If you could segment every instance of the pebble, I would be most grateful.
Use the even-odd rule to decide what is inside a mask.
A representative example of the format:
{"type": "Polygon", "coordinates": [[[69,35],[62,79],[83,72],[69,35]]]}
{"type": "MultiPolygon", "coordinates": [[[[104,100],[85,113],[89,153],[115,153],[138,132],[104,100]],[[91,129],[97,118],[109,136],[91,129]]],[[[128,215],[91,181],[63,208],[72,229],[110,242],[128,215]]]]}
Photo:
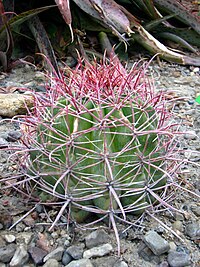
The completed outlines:
{"type": "Polygon", "coordinates": [[[175,242],[171,241],[170,243],[169,241],[170,250],[168,251],[176,251],[177,245],[176,246],[175,242]]]}
{"type": "Polygon", "coordinates": [[[160,263],[157,267],[169,267],[169,265],[167,261],[164,261],[160,263]]]}
{"type": "Polygon", "coordinates": [[[146,261],[151,262],[159,263],[160,261],[160,260],[159,256],[156,256],[148,246],[142,242],[139,247],[138,250],[138,255],[146,261]]]}
{"type": "Polygon", "coordinates": [[[6,264],[0,262],[0,267],[6,267],[6,264]]]}
{"type": "Polygon", "coordinates": [[[3,236],[5,237],[4,238],[7,243],[13,243],[16,239],[17,238],[13,235],[11,234],[7,234],[3,236]]]}
{"type": "Polygon", "coordinates": [[[10,261],[14,255],[16,250],[16,244],[8,244],[7,246],[0,248],[0,261],[4,263],[6,263],[10,262],[10,261]]]}
{"type": "Polygon", "coordinates": [[[87,236],[85,238],[85,243],[87,248],[97,247],[97,246],[107,243],[109,240],[109,235],[104,231],[106,230],[100,229],[95,231],[94,231],[87,236]]]}
{"type": "Polygon", "coordinates": [[[189,236],[192,240],[196,240],[200,239],[200,224],[196,222],[192,223],[191,223],[187,225],[186,224],[185,230],[185,234],[189,236]]]}
{"type": "Polygon", "coordinates": [[[16,242],[19,243],[23,243],[27,245],[29,245],[34,235],[32,232],[20,232],[22,233],[18,233],[16,237],[16,242]]]}
{"type": "Polygon", "coordinates": [[[6,242],[4,238],[2,238],[4,237],[0,235],[0,248],[2,248],[6,246],[6,242]]]}
{"type": "Polygon", "coordinates": [[[101,257],[110,253],[113,249],[112,245],[108,243],[107,244],[101,245],[102,246],[92,248],[85,251],[84,250],[83,257],[83,258],[87,258],[88,259],[94,257],[101,257]]]}
{"type": "Polygon", "coordinates": [[[43,267],[59,267],[59,262],[55,259],[51,259],[47,260],[45,264],[44,263],[43,267]]]}
{"type": "Polygon", "coordinates": [[[63,254],[64,250],[64,248],[60,246],[61,247],[57,247],[57,248],[46,255],[43,260],[45,262],[49,259],[53,259],[51,258],[58,260],[56,261],[61,261],[62,259],[63,254]]]}
{"type": "MultiPolygon", "coordinates": [[[[4,138],[0,137],[0,147],[2,148],[8,146],[8,143],[4,138]]],[[[1,163],[3,163],[7,161],[2,162],[1,160],[1,163]]],[[[5,158],[4,160],[6,160],[5,158]]]]}
{"type": "Polygon", "coordinates": [[[173,251],[168,254],[167,260],[170,266],[171,267],[178,267],[191,266],[190,258],[189,254],[187,254],[183,252],[179,252],[173,251]]]}
{"type": "Polygon", "coordinates": [[[94,266],[90,260],[88,259],[79,259],[81,260],[76,260],[71,262],[67,265],[64,267],[94,267],[94,266]]]}
{"type": "Polygon", "coordinates": [[[175,221],[172,225],[172,229],[175,230],[182,232],[183,232],[183,223],[182,222],[177,220],[178,221],[175,221]]]}
{"type": "Polygon", "coordinates": [[[123,261],[117,261],[114,265],[113,267],[128,267],[127,263],[123,261]]]}
{"type": "Polygon", "coordinates": [[[69,264],[73,259],[71,255],[66,251],[64,251],[62,258],[62,264],[65,265],[69,264]]]}
{"type": "Polygon", "coordinates": [[[152,230],[148,232],[147,232],[144,237],[144,241],[148,247],[152,250],[154,254],[159,256],[160,255],[164,253],[169,251],[170,247],[168,242],[154,231],[152,230]]]}
{"type": "Polygon", "coordinates": [[[184,138],[188,140],[193,140],[197,139],[197,135],[196,132],[191,130],[192,131],[188,131],[184,134],[184,138]]]}
{"type": "Polygon", "coordinates": [[[200,206],[192,206],[191,209],[194,214],[199,217],[200,217],[200,206]]]}
{"type": "Polygon", "coordinates": [[[36,265],[42,264],[43,263],[43,259],[47,254],[48,253],[44,250],[38,247],[32,247],[27,251],[30,253],[31,257],[36,265]]]}
{"type": "Polygon", "coordinates": [[[11,258],[10,267],[23,267],[25,263],[27,263],[29,259],[29,255],[26,248],[23,244],[20,244],[17,248],[12,259],[11,258]]]}
{"type": "Polygon", "coordinates": [[[111,267],[111,266],[113,267],[116,262],[118,261],[118,258],[115,256],[106,256],[104,257],[99,257],[92,259],[91,260],[92,264],[96,267],[111,267]]]}
{"type": "Polygon", "coordinates": [[[14,131],[10,131],[7,136],[6,140],[9,142],[14,142],[20,139],[22,135],[22,133],[18,130],[14,131]]]}
{"type": "Polygon", "coordinates": [[[70,246],[70,247],[66,249],[66,251],[73,259],[77,260],[82,258],[83,254],[83,245],[74,245],[70,246]]]}

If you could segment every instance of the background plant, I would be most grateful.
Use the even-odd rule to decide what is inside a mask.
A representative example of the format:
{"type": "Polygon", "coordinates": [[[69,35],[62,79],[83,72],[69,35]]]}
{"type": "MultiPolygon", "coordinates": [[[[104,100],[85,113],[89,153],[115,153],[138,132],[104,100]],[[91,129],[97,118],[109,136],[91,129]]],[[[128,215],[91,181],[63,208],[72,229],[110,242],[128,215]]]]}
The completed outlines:
{"type": "Polygon", "coordinates": [[[58,12],[58,8],[51,8],[43,14],[38,15],[41,11],[38,2],[33,0],[28,2],[9,0],[1,1],[1,9],[0,11],[3,19],[5,12],[9,12],[6,16],[8,21],[2,20],[0,24],[2,26],[0,30],[1,49],[5,58],[2,63],[6,70],[5,55],[10,61],[11,55],[10,51],[13,50],[12,54],[19,58],[19,53],[17,53],[17,44],[22,37],[26,36],[27,45],[31,48],[33,39],[35,39],[41,53],[45,54],[48,59],[50,59],[54,67],[58,71],[54,53],[55,52],[57,57],[66,57],[66,55],[71,55],[76,58],[75,50],[78,48],[82,55],[87,58],[88,54],[98,54],[105,50],[110,51],[109,47],[115,45],[116,52],[122,59],[127,60],[135,49],[135,44],[139,43],[152,54],[159,54],[159,56],[169,61],[181,64],[195,65],[199,66],[199,57],[186,55],[168,48],[163,42],[166,39],[177,43],[198,56],[200,26],[198,14],[198,5],[196,5],[196,12],[192,12],[192,3],[182,6],[178,0],[170,0],[166,1],[160,0],[120,0],[116,1],[112,0],[82,0],[78,1],[60,0],[45,2],[51,6],[56,3],[65,21],[69,25],[69,29],[67,28],[58,12]],[[15,45],[12,49],[11,35],[15,40],[15,45]],[[5,39],[8,38],[8,46],[5,48],[5,39]],[[6,35],[6,31],[13,34],[6,35]],[[28,21],[26,25],[21,22],[28,21]],[[190,9],[186,8],[190,4],[190,9]],[[32,35],[29,34],[31,29],[32,35]]]}

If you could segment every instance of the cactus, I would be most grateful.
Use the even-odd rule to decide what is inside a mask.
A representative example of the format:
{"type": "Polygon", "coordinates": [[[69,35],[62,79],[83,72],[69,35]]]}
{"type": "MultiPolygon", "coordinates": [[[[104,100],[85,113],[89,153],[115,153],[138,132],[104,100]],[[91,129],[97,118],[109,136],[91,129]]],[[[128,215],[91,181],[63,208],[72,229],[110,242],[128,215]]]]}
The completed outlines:
{"type": "Polygon", "coordinates": [[[128,72],[116,59],[112,59],[108,62],[104,61],[100,65],[96,62],[92,64],[80,62],[74,70],[68,68],[61,78],[51,78],[51,82],[45,96],[35,92],[35,110],[24,118],[25,129],[23,142],[26,146],[29,154],[27,175],[39,189],[65,203],[64,208],[68,207],[71,219],[82,223],[91,213],[95,213],[101,218],[108,217],[113,222],[113,217],[126,219],[126,214],[141,214],[155,205],[166,205],[164,196],[169,182],[173,181],[177,170],[178,162],[174,156],[177,152],[174,143],[174,137],[177,133],[176,126],[172,124],[164,97],[161,93],[155,94],[150,83],[146,77],[146,67],[134,65],[132,69],[128,72]]]}

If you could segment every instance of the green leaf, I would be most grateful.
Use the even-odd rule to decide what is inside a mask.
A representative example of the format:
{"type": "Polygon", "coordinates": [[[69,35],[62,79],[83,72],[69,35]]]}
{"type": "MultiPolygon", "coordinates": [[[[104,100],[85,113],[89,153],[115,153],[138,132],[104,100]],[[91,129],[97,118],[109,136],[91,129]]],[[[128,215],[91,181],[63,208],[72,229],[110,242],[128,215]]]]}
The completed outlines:
{"type": "Polygon", "coordinates": [[[195,100],[199,105],[200,103],[200,94],[195,100]]]}

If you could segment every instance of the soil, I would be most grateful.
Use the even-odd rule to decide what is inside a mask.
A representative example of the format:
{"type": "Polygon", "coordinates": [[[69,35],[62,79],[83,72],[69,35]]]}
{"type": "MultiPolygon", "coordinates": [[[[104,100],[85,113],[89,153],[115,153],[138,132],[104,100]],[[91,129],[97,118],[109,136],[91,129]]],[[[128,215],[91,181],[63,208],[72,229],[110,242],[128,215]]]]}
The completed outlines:
{"type": "MultiPolygon", "coordinates": [[[[190,161],[183,169],[180,175],[182,183],[181,184],[185,190],[177,190],[172,198],[173,206],[185,214],[174,211],[165,211],[155,218],[148,216],[144,217],[140,226],[134,227],[129,227],[126,225],[118,224],[120,237],[121,253],[121,258],[126,265],[116,265],[117,253],[117,244],[115,234],[106,224],[102,223],[100,228],[105,230],[113,247],[113,252],[106,256],[93,258],[92,261],[93,266],[121,266],[138,267],[169,266],[166,252],[159,256],[154,255],[151,250],[144,253],[144,236],[150,230],[154,230],[166,240],[170,245],[170,250],[181,251],[190,257],[190,262],[187,266],[200,267],[200,225],[200,203],[197,195],[200,196],[200,141],[200,105],[194,100],[200,93],[200,69],[161,62],[161,66],[155,61],[150,65],[148,73],[149,77],[154,79],[156,90],[160,90],[165,91],[168,96],[169,103],[169,107],[176,117],[176,121],[180,123],[180,131],[187,132],[180,137],[181,148],[185,151],[181,155],[190,161]],[[193,225],[191,230],[193,234],[188,233],[188,225],[193,225]],[[196,196],[191,194],[186,190],[191,190],[196,196]]],[[[68,236],[69,245],[79,245],[84,246],[84,239],[93,229],[86,229],[81,225],[70,225],[68,230],[65,225],[55,227],[53,231],[48,230],[53,218],[55,218],[56,208],[45,209],[39,205],[31,213],[32,204],[26,197],[22,198],[21,194],[11,189],[5,189],[0,191],[0,248],[4,243],[1,239],[5,239],[5,235],[13,235],[16,239],[14,243],[26,242],[24,238],[25,235],[31,235],[31,240],[27,241],[29,245],[34,243],[36,239],[40,239],[40,247],[46,247],[52,251],[59,246],[63,246],[68,236]],[[30,212],[26,218],[22,218],[29,210],[30,212]],[[12,224],[12,229],[8,230],[12,224]]],[[[0,86],[4,92],[11,90],[18,92],[24,88],[30,88],[41,91],[44,90],[44,77],[42,73],[27,65],[13,69],[9,75],[2,74],[0,77],[0,86]]],[[[10,121],[5,117],[0,119],[0,145],[2,149],[0,151],[0,180],[14,174],[15,168],[9,159],[12,152],[6,149],[9,144],[18,144],[18,139],[20,139],[20,132],[17,124],[10,121]]],[[[37,266],[31,258],[24,266],[37,266]]],[[[0,266],[12,266],[7,263],[4,265],[0,263],[0,266]]],[[[59,260],[58,266],[64,266],[59,260]]],[[[179,266],[186,266],[181,262],[179,266]]]]}

